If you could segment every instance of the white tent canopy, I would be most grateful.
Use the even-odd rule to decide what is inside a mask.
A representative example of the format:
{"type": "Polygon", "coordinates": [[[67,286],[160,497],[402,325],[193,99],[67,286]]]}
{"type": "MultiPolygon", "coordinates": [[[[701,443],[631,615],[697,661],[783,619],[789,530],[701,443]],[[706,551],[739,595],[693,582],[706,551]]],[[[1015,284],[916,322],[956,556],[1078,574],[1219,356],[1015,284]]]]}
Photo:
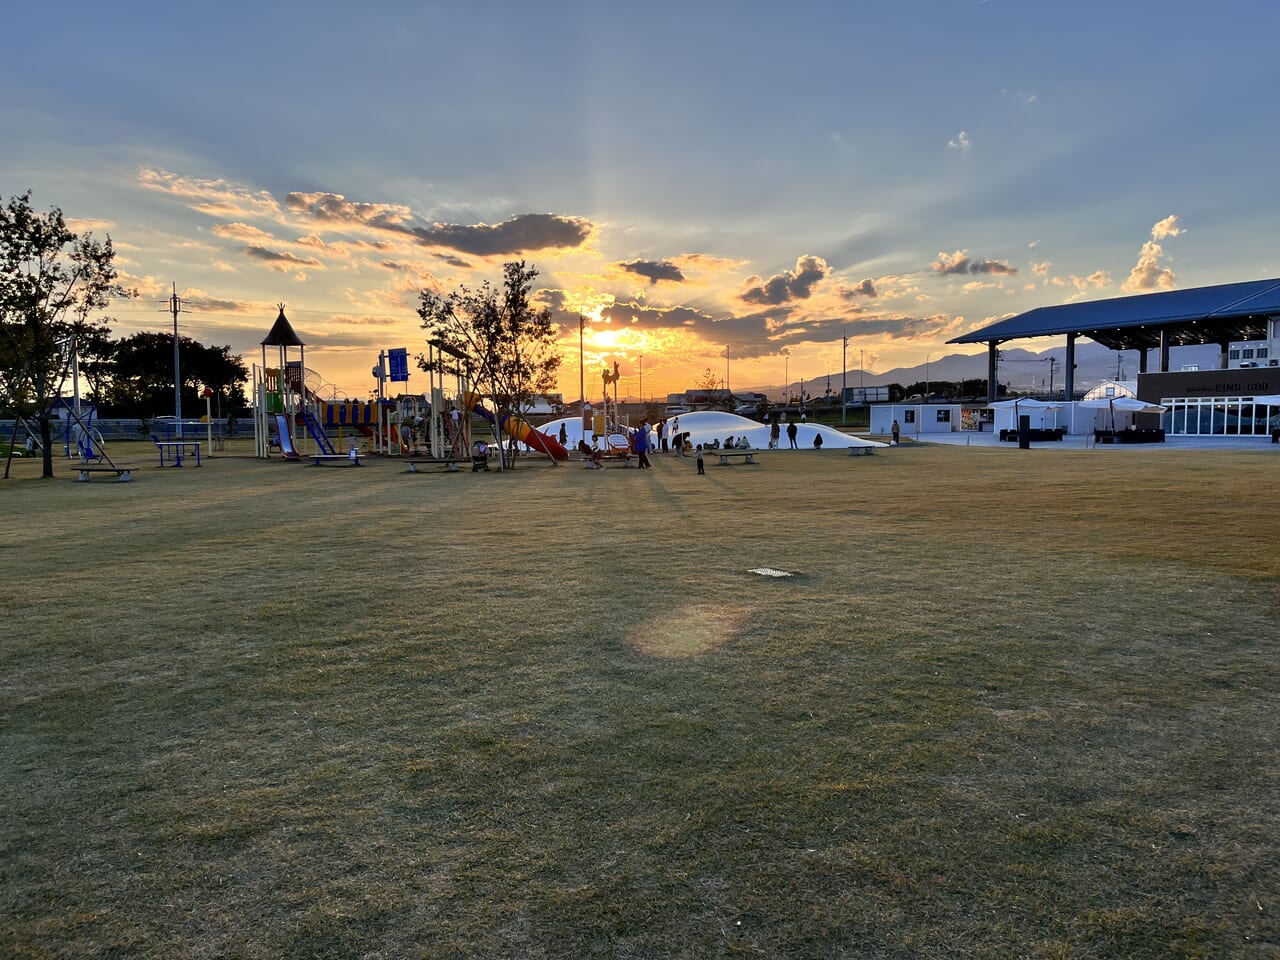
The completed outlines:
{"type": "Polygon", "coordinates": [[[1165,412],[1166,407],[1130,397],[1119,396],[1110,398],[1103,398],[1081,401],[1079,405],[1086,408],[1103,409],[1128,413],[1151,413],[1156,414],[1165,412]]]}
{"type": "Polygon", "coordinates": [[[1033,409],[1038,410],[1059,409],[1061,405],[1057,403],[1026,397],[1018,397],[993,402],[987,405],[992,409],[1033,409]]]}
{"type": "Polygon", "coordinates": [[[1032,417],[1032,428],[1041,429],[1049,427],[1046,416],[1051,410],[1053,414],[1053,426],[1056,426],[1056,412],[1061,408],[1060,404],[1028,397],[1018,397],[993,402],[988,405],[989,409],[997,411],[995,425],[995,429],[1005,429],[1002,414],[1007,415],[1008,429],[1018,428],[1019,416],[1028,415],[1032,417]]]}
{"type": "Polygon", "coordinates": [[[1135,397],[1118,396],[1107,398],[1098,398],[1079,402],[1078,407],[1096,410],[1095,417],[1101,417],[1104,410],[1109,413],[1109,428],[1112,432],[1117,429],[1116,417],[1117,413],[1121,414],[1126,426],[1132,425],[1132,417],[1137,414],[1160,414],[1166,411],[1166,407],[1141,400],[1135,397]]]}

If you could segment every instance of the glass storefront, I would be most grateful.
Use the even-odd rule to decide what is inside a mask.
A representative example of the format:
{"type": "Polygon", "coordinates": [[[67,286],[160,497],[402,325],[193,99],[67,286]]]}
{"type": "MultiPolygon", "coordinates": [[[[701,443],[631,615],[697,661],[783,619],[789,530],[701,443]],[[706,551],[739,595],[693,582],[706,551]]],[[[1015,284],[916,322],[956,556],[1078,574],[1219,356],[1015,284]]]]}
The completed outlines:
{"type": "Polygon", "coordinates": [[[1280,407],[1255,403],[1253,397],[1229,397],[1167,398],[1159,402],[1168,408],[1162,416],[1162,425],[1168,434],[1190,436],[1266,436],[1276,427],[1280,427],[1280,407]]]}

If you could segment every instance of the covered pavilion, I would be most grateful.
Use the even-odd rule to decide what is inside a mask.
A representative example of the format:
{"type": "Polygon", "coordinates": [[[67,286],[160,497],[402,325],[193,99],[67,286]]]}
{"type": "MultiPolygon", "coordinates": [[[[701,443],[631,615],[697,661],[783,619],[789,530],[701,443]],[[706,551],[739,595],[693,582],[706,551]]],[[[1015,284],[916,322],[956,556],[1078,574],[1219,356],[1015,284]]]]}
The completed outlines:
{"type": "Polygon", "coordinates": [[[988,347],[988,400],[997,399],[998,346],[1008,341],[1062,335],[1066,337],[1064,397],[1070,398],[1074,393],[1075,341],[1084,336],[1114,350],[1138,350],[1140,373],[1148,373],[1148,351],[1158,350],[1159,372],[1169,373],[1169,350],[1175,346],[1218,344],[1225,359],[1230,342],[1269,339],[1268,321],[1280,314],[1280,278],[1042,307],[1011,317],[947,341],[954,344],[986,343],[988,347]]]}

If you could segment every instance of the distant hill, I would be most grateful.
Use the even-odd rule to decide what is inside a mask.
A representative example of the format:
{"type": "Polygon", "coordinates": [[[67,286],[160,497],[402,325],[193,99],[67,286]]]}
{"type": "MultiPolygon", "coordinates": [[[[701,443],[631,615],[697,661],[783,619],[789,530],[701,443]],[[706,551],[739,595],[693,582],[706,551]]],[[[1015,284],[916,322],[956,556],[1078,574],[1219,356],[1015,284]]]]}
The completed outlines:
{"type": "MultiPolygon", "coordinates": [[[[906,385],[920,381],[960,381],[966,379],[984,379],[987,375],[987,356],[984,352],[976,355],[950,354],[913,367],[899,367],[878,373],[850,370],[845,377],[848,387],[896,384],[906,385]]],[[[1050,357],[1057,362],[1053,364],[1053,387],[1060,390],[1063,380],[1065,349],[1064,345],[1037,352],[1024,349],[1003,347],[998,376],[1000,382],[1014,392],[1047,391],[1050,385],[1050,357]]],[[[1116,352],[1091,341],[1078,343],[1075,352],[1076,365],[1075,386],[1078,391],[1086,390],[1099,382],[1116,379],[1137,380],[1139,364],[1138,351],[1116,352]]],[[[1197,364],[1201,369],[1213,368],[1219,361],[1219,350],[1215,344],[1173,348],[1171,352],[1171,368],[1176,370],[1185,365],[1197,364]]],[[[804,380],[810,395],[826,390],[827,374],[804,380]]],[[[831,388],[837,392],[841,385],[841,373],[833,372],[830,376],[831,388]]],[[[1153,350],[1149,360],[1153,370],[1157,361],[1153,350]]],[[[799,380],[790,385],[793,392],[799,390],[799,380]]]]}

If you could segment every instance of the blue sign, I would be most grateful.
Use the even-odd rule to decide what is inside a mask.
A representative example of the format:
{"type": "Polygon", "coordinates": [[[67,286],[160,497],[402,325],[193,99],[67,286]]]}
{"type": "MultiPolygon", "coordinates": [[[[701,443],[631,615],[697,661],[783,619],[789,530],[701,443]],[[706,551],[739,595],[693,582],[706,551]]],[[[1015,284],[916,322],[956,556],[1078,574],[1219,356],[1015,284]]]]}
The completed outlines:
{"type": "Polygon", "coordinates": [[[395,381],[407,381],[409,378],[407,349],[403,348],[390,349],[389,354],[390,380],[395,381]]]}

